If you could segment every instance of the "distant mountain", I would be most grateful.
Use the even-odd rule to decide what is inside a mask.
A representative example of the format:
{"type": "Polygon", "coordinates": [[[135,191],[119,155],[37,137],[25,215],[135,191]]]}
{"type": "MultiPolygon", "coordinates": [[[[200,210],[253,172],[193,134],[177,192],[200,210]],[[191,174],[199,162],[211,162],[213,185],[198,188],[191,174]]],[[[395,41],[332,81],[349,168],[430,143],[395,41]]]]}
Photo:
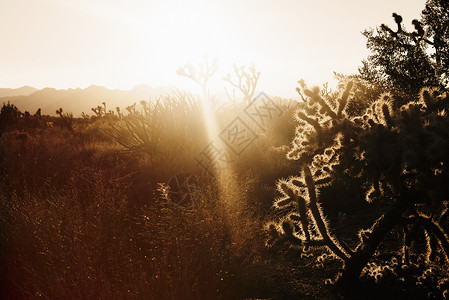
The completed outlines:
{"type": "Polygon", "coordinates": [[[39,90],[35,88],[28,86],[24,86],[19,88],[14,89],[8,88],[0,88],[0,98],[10,96],[29,95],[39,90]]]}
{"type": "MultiPolygon", "coordinates": [[[[147,85],[140,85],[128,91],[120,90],[111,90],[101,86],[92,85],[84,89],[79,88],[75,89],[58,90],[51,88],[45,88],[41,90],[36,90],[30,94],[26,95],[14,94],[6,96],[0,96],[0,104],[8,101],[17,106],[22,112],[29,111],[32,115],[36,112],[38,108],[41,108],[43,114],[54,115],[57,109],[62,108],[66,112],[71,112],[75,116],[80,116],[82,112],[92,115],[91,108],[96,107],[104,102],[107,104],[107,110],[114,110],[118,106],[122,108],[142,100],[148,100],[152,98],[158,97],[166,91],[170,91],[170,88],[153,88],[147,85]]],[[[0,89],[1,90],[9,90],[7,89],[0,89]]]]}

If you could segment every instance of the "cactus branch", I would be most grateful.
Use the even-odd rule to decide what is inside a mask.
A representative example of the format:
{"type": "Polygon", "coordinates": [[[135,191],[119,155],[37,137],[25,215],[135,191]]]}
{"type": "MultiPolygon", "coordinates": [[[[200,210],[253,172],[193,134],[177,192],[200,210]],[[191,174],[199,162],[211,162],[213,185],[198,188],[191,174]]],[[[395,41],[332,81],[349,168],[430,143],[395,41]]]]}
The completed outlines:
{"type": "Polygon", "coordinates": [[[401,216],[406,209],[409,203],[405,197],[402,197],[395,202],[390,209],[381,216],[374,224],[368,232],[370,232],[366,239],[361,241],[354,252],[354,254],[351,258],[350,262],[346,263],[339,281],[343,284],[351,284],[359,278],[360,273],[374,253],[380,243],[388,232],[401,220],[401,216]]]}
{"type": "Polygon", "coordinates": [[[447,235],[440,226],[436,223],[430,218],[426,216],[422,215],[418,215],[418,216],[411,217],[410,221],[414,222],[418,222],[423,224],[427,231],[432,233],[439,241],[443,250],[444,250],[447,259],[448,257],[449,259],[449,240],[447,235]]]}
{"type": "Polygon", "coordinates": [[[336,255],[345,261],[349,260],[349,255],[345,252],[337,242],[337,241],[330,236],[329,230],[324,220],[324,217],[318,205],[318,201],[316,191],[315,183],[313,179],[311,171],[308,165],[304,165],[303,169],[304,173],[305,181],[307,186],[308,192],[310,199],[309,205],[308,205],[317,226],[319,231],[325,242],[327,247],[336,255]]]}

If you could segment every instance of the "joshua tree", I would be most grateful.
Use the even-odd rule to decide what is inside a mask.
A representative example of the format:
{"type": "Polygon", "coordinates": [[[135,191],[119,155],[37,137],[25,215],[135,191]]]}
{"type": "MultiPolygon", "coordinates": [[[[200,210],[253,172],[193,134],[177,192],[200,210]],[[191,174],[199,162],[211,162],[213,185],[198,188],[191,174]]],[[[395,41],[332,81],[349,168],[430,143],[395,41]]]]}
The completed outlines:
{"type": "Polygon", "coordinates": [[[56,114],[57,114],[61,117],[62,123],[62,125],[68,129],[68,130],[73,131],[73,114],[71,113],[64,113],[62,108],[58,108],[60,109],[56,110],[56,114]]]}
{"type": "Polygon", "coordinates": [[[96,107],[90,109],[95,113],[95,114],[97,118],[102,118],[106,113],[105,107],[106,107],[105,103],[103,101],[104,106],[99,105],[96,107]]]}
{"type": "Polygon", "coordinates": [[[235,63],[233,67],[235,78],[237,79],[233,80],[230,73],[228,73],[224,80],[233,86],[233,96],[229,95],[227,88],[226,93],[229,99],[233,100],[235,103],[235,89],[239,90],[242,94],[243,98],[246,103],[250,103],[252,101],[259,78],[260,76],[260,72],[257,72],[254,65],[251,65],[246,71],[246,67],[243,65],[239,67],[235,63]]]}
{"type": "Polygon", "coordinates": [[[211,62],[206,55],[203,62],[195,66],[189,63],[182,67],[177,70],[177,74],[181,76],[187,77],[193,81],[201,87],[204,99],[210,98],[209,97],[208,84],[211,77],[215,74],[218,69],[218,61],[215,57],[211,62]]]}
{"type": "Polygon", "coordinates": [[[37,110],[34,116],[39,119],[42,117],[41,114],[41,108],[37,108],[39,109],[37,110]]]}

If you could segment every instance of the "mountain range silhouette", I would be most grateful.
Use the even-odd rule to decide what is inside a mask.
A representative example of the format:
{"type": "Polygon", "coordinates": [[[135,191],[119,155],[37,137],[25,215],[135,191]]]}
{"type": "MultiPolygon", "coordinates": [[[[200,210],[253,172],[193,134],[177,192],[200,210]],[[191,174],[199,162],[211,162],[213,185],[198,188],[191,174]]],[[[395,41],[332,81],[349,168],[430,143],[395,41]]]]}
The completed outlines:
{"type": "Polygon", "coordinates": [[[66,112],[71,112],[76,117],[81,116],[82,112],[92,115],[91,108],[101,105],[105,102],[108,110],[114,110],[118,106],[122,108],[142,100],[147,100],[158,97],[175,89],[174,87],[162,87],[154,88],[143,84],[137,86],[130,90],[108,89],[102,86],[92,85],[84,89],[79,88],[73,89],[60,89],[48,88],[38,89],[28,86],[24,86],[16,89],[0,88],[0,104],[9,102],[18,107],[21,112],[29,111],[32,115],[40,108],[43,115],[55,115],[57,109],[62,108],[66,112]]]}

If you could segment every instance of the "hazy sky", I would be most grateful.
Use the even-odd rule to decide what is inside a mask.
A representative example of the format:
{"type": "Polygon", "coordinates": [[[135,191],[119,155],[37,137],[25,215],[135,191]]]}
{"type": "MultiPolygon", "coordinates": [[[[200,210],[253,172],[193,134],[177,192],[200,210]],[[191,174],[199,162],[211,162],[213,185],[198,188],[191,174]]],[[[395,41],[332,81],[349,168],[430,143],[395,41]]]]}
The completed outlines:
{"type": "Polygon", "coordinates": [[[111,88],[129,89],[136,85],[143,83],[156,87],[160,85],[174,85],[190,88],[188,80],[176,75],[177,68],[189,62],[199,62],[204,55],[219,58],[219,72],[212,83],[212,88],[221,89],[225,86],[222,76],[232,70],[232,63],[247,64],[253,62],[258,70],[262,73],[258,89],[271,94],[287,97],[295,96],[296,80],[303,78],[310,83],[319,84],[332,80],[333,71],[344,73],[355,73],[362,59],[367,56],[366,41],[360,32],[367,28],[373,28],[383,23],[392,24],[391,12],[397,12],[403,16],[406,25],[419,16],[426,0],[382,0],[372,1],[350,0],[274,0],[264,1],[228,0],[224,1],[212,0],[167,1],[135,0],[0,0],[0,87],[15,87],[30,85],[39,88],[47,87],[66,88],[86,87],[92,84],[101,85],[111,88]]]}

